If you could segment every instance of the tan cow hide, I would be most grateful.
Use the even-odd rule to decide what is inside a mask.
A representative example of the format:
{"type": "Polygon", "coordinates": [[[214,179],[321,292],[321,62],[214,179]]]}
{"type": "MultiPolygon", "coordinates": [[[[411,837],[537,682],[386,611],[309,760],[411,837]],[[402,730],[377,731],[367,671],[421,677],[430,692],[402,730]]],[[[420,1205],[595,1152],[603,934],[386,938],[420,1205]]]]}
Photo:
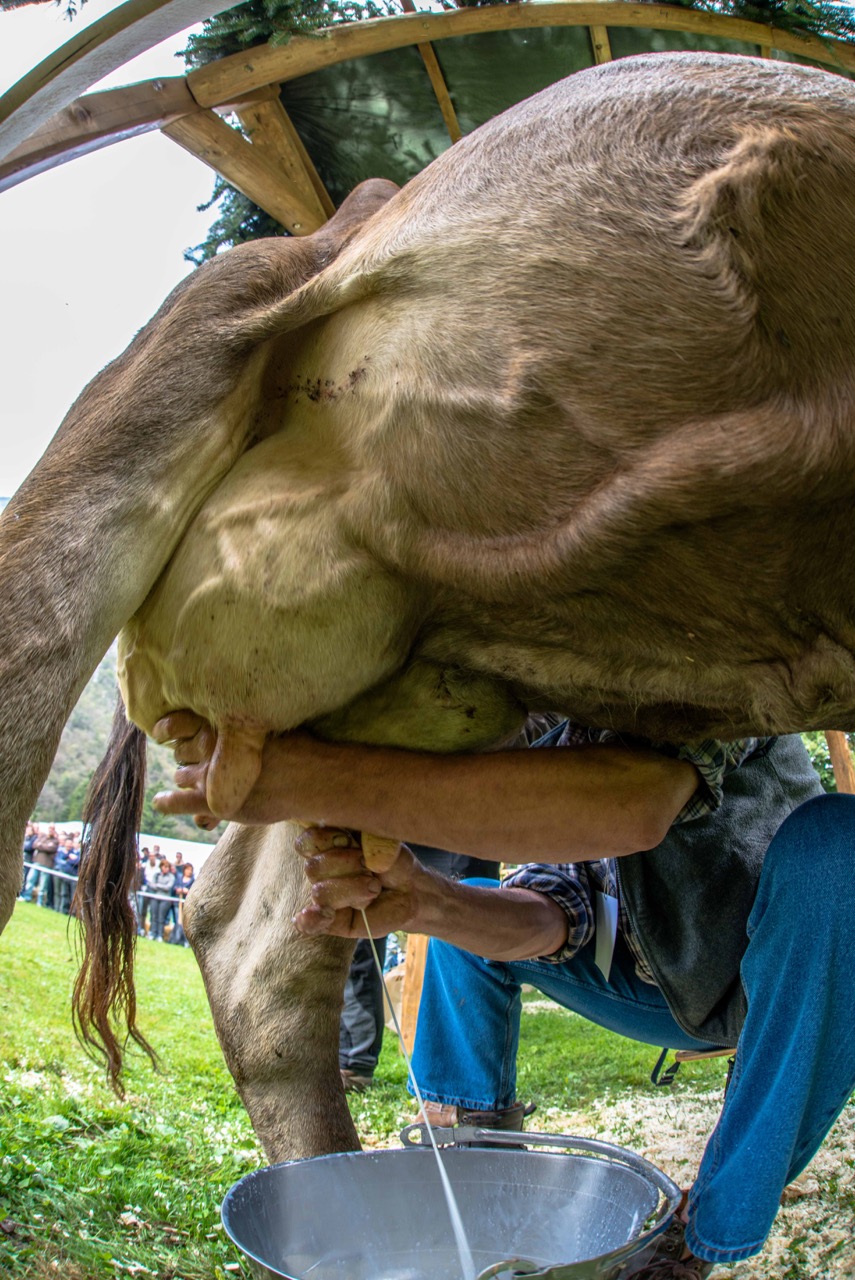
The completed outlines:
{"type": "MultiPolygon", "coordinates": [[[[846,560],[833,552],[848,534],[855,491],[855,206],[855,90],[826,73],[737,58],[681,57],[631,59],[573,77],[498,118],[441,158],[379,212],[325,271],[269,312],[264,327],[290,331],[270,348],[259,415],[266,438],[240,460],[197,517],[156,588],[122,635],[122,680],[131,718],[147,729],[168,710],[190,706],[221,730],[222,767],[212,770],[209,799],[220,814],[235,812],[256,774],[262,737],[340,709],[379,682],[393,698],[399,671],[413,657],[482,674],[478,696],[501,706],[561,707],[589,722],[656,737],[730,736],[852,724],[855,711],[853,584],[846,560]]],[[[354,735],[377,739],[364,703],[350,716],[354,735]]],[[[383,738],[409,745],[408,731],[387,723],[383,738]]]]}
{"type": "MultiPolygon", "coordinates": [[[[507,735],[525,708],[567,709],[582,721],[666,739],[851,726],[855,720],[855,593],[848,555],[855,480],[855,86],[831,74],[771,61],[701,54],[624,59],[574,76],[507,112],[452,148],[397,196],[375,185],[307,241],[263,240],[222,255],[181,286],[124,355],[86,389],[36,471],[0,520],[0,832],[0,922],[5,922],[20,883],[20,836],[77,693],[118,630],[130,713],[147,729],[164,710],[192,707],[215,723],[223,746],[215,809],[231,812],[252,779],[262,734],[306,721],[334,735],[461,749],[507,735]]],[[[270,1155],[307,1154],[356,1141],[336,1079],[334,1027],[348,947],[297,940],[289,921],[301,888],[289,829],[232,830],[192,892],[187,919],[228,1061],[270,1155]],[[309,1079],[303,1029],[319,1068],[309,1079]]],[[[90,1021],[107,1037],[111,999],[133,1014],[133,923],[127,904],[128,865],[90,860],[96,893],[84,902],[96,934],[90,1021]],[[102,890],[125,915],[120,947],[98,907],[102,890]]]]}

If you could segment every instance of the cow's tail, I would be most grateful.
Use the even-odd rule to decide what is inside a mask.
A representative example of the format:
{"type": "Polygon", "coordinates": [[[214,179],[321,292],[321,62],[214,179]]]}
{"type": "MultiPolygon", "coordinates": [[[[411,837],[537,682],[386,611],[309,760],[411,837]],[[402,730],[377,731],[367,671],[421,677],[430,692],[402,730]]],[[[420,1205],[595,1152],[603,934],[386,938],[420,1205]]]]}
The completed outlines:
{"type": "Polygon", "coordinates": [[[120,1096],[123,1055],[130,1038],[156,1063],[156,1054],[137,1026],[134,963],[137,923],[131,900],[138,869],[137,836],[141,823],[146,771],[146,735],[128,721],[122,701],[118,701],[107,751],[91,782],[83,814],[84,830],[79,876],[73,906],[81,926],[79,951],[80,967],[72,996],[72,1014],[76,1035],[86,1049],[104,1058],[112,1086],[120,1096]]]}

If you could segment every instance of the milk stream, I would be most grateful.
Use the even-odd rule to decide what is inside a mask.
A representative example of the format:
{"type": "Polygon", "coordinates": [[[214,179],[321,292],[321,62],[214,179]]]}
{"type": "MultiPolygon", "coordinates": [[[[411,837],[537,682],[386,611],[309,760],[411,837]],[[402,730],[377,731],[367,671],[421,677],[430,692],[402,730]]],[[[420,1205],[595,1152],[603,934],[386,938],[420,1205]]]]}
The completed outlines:
{"type": "Polygon", "coordinates": [[[386,985],[382,967],[364,910],[360,910],[380,978],[385,1000],[388,1007],[406,1064],[409,1076],[428,1134],[435,1158],[447,1205],[460,1260],[462,1280],[476,1280],[476,1270],[470,1246],[465,1231],[457,1202],[429,1120],[425,1112],[424,1103],[405,1044],[397,1016],[386,985]]]}

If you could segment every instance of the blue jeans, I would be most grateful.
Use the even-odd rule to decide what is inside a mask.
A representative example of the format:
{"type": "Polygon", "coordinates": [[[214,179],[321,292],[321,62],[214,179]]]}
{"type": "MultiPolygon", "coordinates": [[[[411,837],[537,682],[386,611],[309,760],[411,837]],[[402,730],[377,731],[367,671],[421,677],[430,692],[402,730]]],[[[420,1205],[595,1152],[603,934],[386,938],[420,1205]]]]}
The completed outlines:
{"type": "MultiPolygon", "coordinates": [[[[855,1087],[855,964],[851,961],[855,920],[855,796],[828,795],[809,800],[788,817],[770,844],[747,929],[748,943],[741,968],[748,1009],[720,1119],[708,1143],[689,1199],[687,1245],[698,1256],[710,1262],[736,1262],[760,1251],[771,1228],[784,1190],[813,1157],[855,1087]]],[[[653,1045],[674,1048],[710,1048],[679,1028],[658,989],[636,978],[628,951],[619,940],[608,983],[594,965],[592,943],[570,961],[556,965],[538,961],[490,962],[433,939],[429,948],[412,1066],[425,1099],[480,1110],[504,1108],[515,1102],[521,983],[530,983],[558,1003],[611,1030],[653,1045]]]]}
{"type": "Polygon", "coordinates": [[[49,870],[41,865],[33,864],[28,872],[22,896],[22,900],[31,901],[35,892],[39,905],[44,905],[44,901],[51,879],[49,870]]]}

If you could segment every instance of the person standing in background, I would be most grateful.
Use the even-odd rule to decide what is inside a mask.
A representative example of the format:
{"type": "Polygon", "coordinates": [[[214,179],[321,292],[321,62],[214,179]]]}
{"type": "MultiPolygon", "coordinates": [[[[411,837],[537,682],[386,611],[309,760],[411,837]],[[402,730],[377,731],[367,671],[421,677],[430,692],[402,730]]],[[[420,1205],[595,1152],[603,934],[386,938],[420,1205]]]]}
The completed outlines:
{"type": "Polygon", "coordinates": [[[61,874],[55,876],[54,899],[54,909],[63,914],[69,914],[79,866],[80,854],[77,839],[70,833],[63,838],[57,853],[53,870],[61,874]]]}
{"type": "Polygon", "coordinates": [[[137,928],[138,936],[146,936],[145,925],[151,902],[150,894],[154,893],[153,884],[154,878],[159,872],[158,860],[154,851],[146,848],[142,850],[146,858],[141,863],[139,879],[139,891],[137,895],[137,928]]]}
{"type": "Polygon", "coordinates": [[[183,910],[185,899],[195,881],[194,869],[192,864],[184,861],[179,871],[176,867],[175,884],[172,892],[178,901],[178,910],[177,919],[170,937],[170,942],[176,944],[190,945],[186,942],[183,926],[183,910]]]}
{"type": "Polygon", "coordinates": [[[177,850],[173,864],[174,876],[174,883],[172,893],[174,901],[167,907],[164,928],[168,923],[172,925],[173,933],[169,936],[173,937],[178,924],[180,913],[179,909],[180,905],[178,891],[178,887],[182,880],[184,860],[182,852],[177,850]]]}
{"type": "Polygon", "coordinates": [[[170,904],[169,900],[175,880],[175,876],[170,863],[167,859],[161,859],[158,870],[151,878],[149,884],[150,892],[156,895],[152,901],[151,916],[151,937],[153,941],[162,941],[166,915],[170,904]]]}
{"type": "Polygon", "coordinates": [[[46,905],[50,879],[49,871],[53,869],[59,842],[55,825],[50,824],[47,833],[39,833],[33,842],[32,851],[33,864],[29,873],[22,896],[24,901],[32,901],[33,892],[37,892],[37,901],[40,906],[46,905]]]}

